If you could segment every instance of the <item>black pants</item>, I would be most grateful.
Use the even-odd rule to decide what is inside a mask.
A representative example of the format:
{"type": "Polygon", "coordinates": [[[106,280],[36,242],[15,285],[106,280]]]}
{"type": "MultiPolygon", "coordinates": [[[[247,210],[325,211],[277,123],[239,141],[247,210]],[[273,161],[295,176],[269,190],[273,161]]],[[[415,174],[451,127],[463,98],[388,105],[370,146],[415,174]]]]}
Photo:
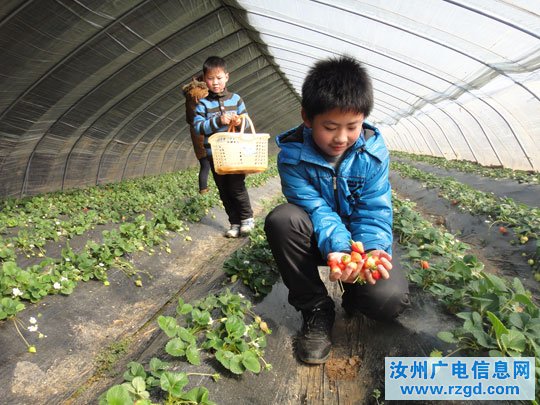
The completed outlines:
{"type": "MultiPolygon", "coordinates": [[[[322,257],[316,243],[313,226],[308,214],[301,208],[293,204],[284,204],[275,208],[267,217],[265,223],[265,230],[269,244],[283,280],[289,291],[288,302],[298,310],[308,310],[318,307],[329,308],[334,306],[333,300],[329,297],[327,289],[319,276],[317,266],[326,265],[326,259],[322,257]]],[[[409,294],[408,283],[402,271],[394,264],[390,279],[378,281],[375,285],[343,283],[344,289],[342,305],[361,312],[373,319],[389,320],[397,317],[409,304],[409,294]]]]}
{"type": "Polygon", "coordinates": [[[221,200],[223,204],[230,223],[231,224],[240,224],[242,219],[243,220],[253,217],[253,211],[251,207],[249,195],[245,183],[246,174],[231,174],[221,175],[216,173],[213,160],[211,157],[209,159],[214,180],[218,189],[221,200]]]}
{"type": "Polygon", "coordinates": [[[198,178],[199,187],[199,191],[204,190],[208,188],[208,178],[210,170],[210,163],[208,158],[206,157],[202,157],[204,158],[199,159],[200,167],[198,178]]]}

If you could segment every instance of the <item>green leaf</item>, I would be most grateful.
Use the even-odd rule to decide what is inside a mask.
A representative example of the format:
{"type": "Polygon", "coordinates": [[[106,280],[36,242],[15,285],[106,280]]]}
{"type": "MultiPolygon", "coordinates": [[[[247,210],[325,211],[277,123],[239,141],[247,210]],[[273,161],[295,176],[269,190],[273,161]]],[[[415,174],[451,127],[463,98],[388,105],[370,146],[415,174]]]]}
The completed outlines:
{"type": "Polygon", "coordinates": [[[181,399],[190,403],[202,405],[215,405],[215,402],[208,400],[209,392],[205,387],[198,387],[191,389],[189,392],[182,394],[181,399]]]}
{"type": "Polygon", "coordinates": [[[142,395],[146,390],[146,385],[145,381],[142,377],[138,376],[131,381],[131,385],[134,387],[136,392],[140,395],[142,395]]]}
{"type": "Polygon", "coordinates": [[[497,276],[489,273],[484,272],[480,274],[482,274],[484,278],[488,280],[488,281],[497,291],[501,292],[505,292],[507,291],[507,287],[504,281],[504,280],[497,276]]]}
{"type": "Polygon", "coordinates": [[[200,365],[200,362],[199,351],[194,343],[188,346],[185,352],[186,354],[187,359],[191,364],[196,365],[200,365]]]}
{"type": "Polygon", "coordinates": [[[159,358],[154,357],[150,360],[149,365],[151,373],[155,376],[158,377],[162,374],[163,370],[167,369],[169,367],[169,363],[166,362],[159,359],[159,358]]]}
{"type": "Polygon", "coordinates": [[[444,331],[442,331],[437,333],[437,337],[441,340],[448,343],[458,343],[459,341],[454,335],[452,332],[444,331]]]}
{"type": "Polygon", "coordinates": [[[194,344],[196,342],[196,338],[190,331],[183,327],[180,327],[177,332],[178,336],[179,337],[184,341],[190,344],[194,344]]]}
{"type": "Polygon", "coordinates": [[[509,317],[509,321],[511,325],[516,327],[520,329],[523,329],[524,327],[523,318],[522,320],[521,314],[514,312],[512,313],[511,313],[509,317]]]}
{"type": "Polygon", "coordinates": [[[510,330],[507,334],[502,335],[501,340],[504,347],[508,350],[514,350],[518,352],[523,352],[526,347],[526,340],[524,335],[520,332],[516,330],[510,330]]]}
{"type": "Polygon", "coordinates": [[[124,386],[120,385],[117,385],[112,387],[107,391],[106,396],[106,403],[109,405],[132,405],[134,401],[129,394],[128,390],[124,386]]]}
{"type": "Polygon", "coordinates": [[[232,352],[225,350],[219,349],[221,350],[217,350],[215,354],[216,358],[226,369],[230,369],[231,358],[232,359],[234,355],[232,352]]]}
{"type": "Polygon", "coordinates": [[[172,395],[176,397],[180,397],[182,393],[182,389],[189,383],[186,373],[181,372],[177,373],[167,371],[162,374],[160,381],[160,385],[163,390],[168,392],[172,395]]]}
{"type": "Polygon", "coordinates": [[[231,316],[229,317],[228,317],[225,323],[226,330],[230,336],[232,336],[239,337],[243,335],[245,331],[245,327],[246,327],[243,321],[237,316],[231,316]]]}
{"type": "Polygon", "coordinates": [[[185,350],[187,346],[187,344],[179,338],[175,338],[173,339],[172,339],[167,343],[165,347],[165,351],[169,354],[176,357],[180,357],[185,355],[185,350]]]}
{"type": "Polygon", "coordinates": [[[165,332],[168,337],[172,337],[176,336],[176,335],[178,328],[177,320],[175,318],[168,316],[164,316],[162,315],[158,317],[158,324],[163,331],[165,332]]]}
{"type": "Polygon", "coordinates": [[[135,377],[139,376],[145,379],[147,375],[143,367],[140,363],[133,361],[127,364],[128,369],[124,374],[123,376],[126,381],[132,381],[135,377]]]}
{"type": "Polygon", "coordinates": [[[254,373],[259,373],[261,370],[259,359],[257,355],[251,351],[247,351],[243,353],[242,363],[245,368],[253,372],[254,373]]]}
{"type": "Polygon", "coordinates": [[[242,364],[243,356],[242,354],[238,354],[233,356],[230,360],[230,371],[236,374],[241,374],[243,373],[245,369],[242,364]]]}
{"type": "Polygon", "coordinates": [[[507,334],[509,332],[508,330],[495,314],[489,311],[486,312],[486,313],[493,326],[497,339],[500,339],[503,334],[507,334]]]}

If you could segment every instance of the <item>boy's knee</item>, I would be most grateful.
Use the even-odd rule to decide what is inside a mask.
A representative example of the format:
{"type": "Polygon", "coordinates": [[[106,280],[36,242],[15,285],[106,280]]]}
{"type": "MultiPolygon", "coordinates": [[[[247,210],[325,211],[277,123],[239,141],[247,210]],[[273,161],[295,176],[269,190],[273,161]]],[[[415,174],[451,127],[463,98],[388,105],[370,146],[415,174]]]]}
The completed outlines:
{"type": "Polygon", "coordinates": [[[304,210],[294,204],[286,203],[274,208],[265,218],[265,229],[266,233],[275,231],[284,232],[306,222],[309,218],[304,210]]]}
{"type": "Polygon", "coordinates": [[[371,315],[367,315],[374,319],[386,321],[392,320],[398,317],[410,304],[409,293],[397,289],[384,296],[381,296],[374,300],[373,305],[370,311],[371,315]]]}
{"type": "Polygon", "coordinates": [[[373,294],[357,296],[353,293],[348,295],[344,294],[343,305],[348,313],[360,312],[372,319],[383,321],[389,321],[398,317],[410,304],[408,288],[398,285],[396,285],[391,288],[380,289],[373,294]]]}

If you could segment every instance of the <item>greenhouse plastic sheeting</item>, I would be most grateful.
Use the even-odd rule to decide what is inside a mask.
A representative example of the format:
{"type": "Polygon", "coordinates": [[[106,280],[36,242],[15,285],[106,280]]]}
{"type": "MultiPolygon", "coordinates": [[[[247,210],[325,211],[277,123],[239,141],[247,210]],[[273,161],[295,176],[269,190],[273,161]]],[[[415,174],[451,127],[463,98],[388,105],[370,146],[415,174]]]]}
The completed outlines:
{"type": "Polygon", "coordinates": [[[196,164],[184,113],[184,100],[180,88],[199,72],[203,61],[213,53],[227,59],[231,76],[229,88],[242,96],[258,131],[274,135],[299,123],[301,83],[315,60],[347,53],[363,62],[374,80],[375,109],[368,119],[381,128],[390,149],[471,161],[483,164],[538,171],[540,167],[540,1],[421,0],[395,1],[306,1],[302,0],[208,1],[4,0],[0,5],[0,180],[0,196],[17,196],[112,182],[124,179],[173,171],[196,164]]]}

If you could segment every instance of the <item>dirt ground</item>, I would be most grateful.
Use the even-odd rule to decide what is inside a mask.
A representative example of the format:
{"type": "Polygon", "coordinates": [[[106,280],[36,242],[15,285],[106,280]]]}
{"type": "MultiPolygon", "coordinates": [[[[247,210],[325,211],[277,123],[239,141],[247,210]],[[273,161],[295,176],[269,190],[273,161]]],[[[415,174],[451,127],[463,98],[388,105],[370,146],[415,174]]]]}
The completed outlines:
{"type": "MultiPolygon", "coordinates": [[[[245,242],[221,237],[226,225],[223,209],[215,209],[200,223],[190,226],[191,243],[180,236],[170,239],[172,254],[134,255],[134,264],[151,274],[152,278],[143,276],[143,288],[139,288],[120,271],[111,273],[109,288],[97,282],[80,283],[72,295],[48,297],[37,305],[30,305],[21,315],[22,320],[41,313],[40,328],[48,337],[38,342],[38,354],[29,354],[9,321],[0,324],[0,383],[4,387],[0,404],[95,404],[99,395],[112,385],[120,382],[127,362],[134,360],[144,363],[156,356],[169,361],[163,347],[168,338],[157,328],[156,319],[160,314],[173,314],[178,297],[191,301],[219,291],[227,286],[250,297],[250,292],[242,285],[227,285],[221,268],[223,261],[245,242]]],[[[210,392],[210,399],[222,405],[251,404],[376,404],[372,391],[384,388],[384,358],[388,356],[427,356],[434,348],[448,352],[452,348],[437,339],[437,331],[450,329],[457,324],[455,317],[445,313],[434,298],[411,286],[411,307],[394,323],[379,323],[360,316],[349,318],[341,311],[339,291],[334,283],[327,284],[338,311],[333,332],[334,345],[331,360],[324,366],[310,366],[300,363],[294,355],[294,338],[301,324],[301,316],[287,302],[287,289],[279,281],[266,298],[255,302],[254,310],[268,323],[273,332],[268,338],[265,359],[274,367],[257,375],[247,373],[239,377],[222,372],[222,379],[216,383],[207,377],[190,378],[190,386],[206,386],[210,392]]],[[[418,202],[418,208],[435,222],[443,222],[451,232],[461,234],[460,238],[472,244],[489,270],[517,277],[538,296],[538,286],[531,276],[526,263],[509,265],[514,258],[521,257],[521,247],[513,247],[508,242],[509,235],[503,236],[487,225],[483,219],[464,214],[437,196],[437,190],[426,190],[417,182],[392,174],[392,186],[402,197],[418,202]]],[[[264,216],[263,203],[280,195],[279,179],[274,179],[262,188],[250,191],[257,216],[264,216]]],[[[209,358],[196,368],[198,372],[215,372],[217,366],[209,358]]],[[[399,246],[394,245],[394,262],[399,263],[401,255],[399,246]]],[[[487,186],[496,188],[495,180],[483,179],[487,186]]],[[[532,193],[528,187],[522,194],[532,193]]],[[[537,189],[536,201],[540,199],[537,189]]]]}

